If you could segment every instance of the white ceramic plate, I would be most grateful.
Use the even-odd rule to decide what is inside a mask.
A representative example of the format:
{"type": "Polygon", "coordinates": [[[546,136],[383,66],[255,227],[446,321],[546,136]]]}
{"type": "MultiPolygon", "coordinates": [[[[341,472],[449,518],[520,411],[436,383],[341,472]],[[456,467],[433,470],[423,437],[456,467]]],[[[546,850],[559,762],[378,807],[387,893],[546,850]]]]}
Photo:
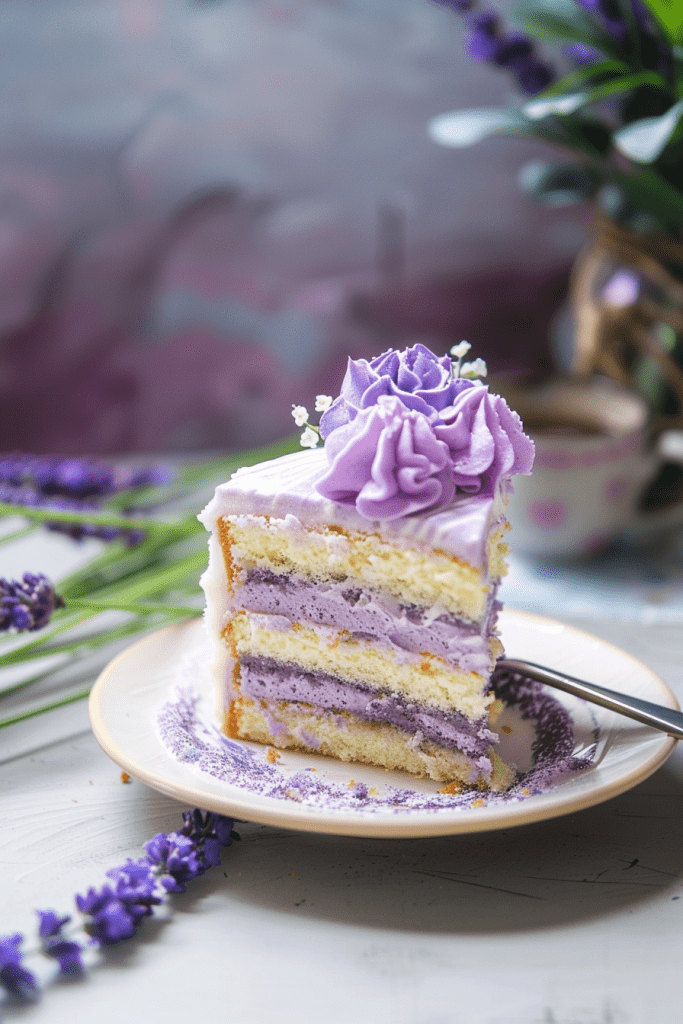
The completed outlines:
{"type": "MultiPolygon", "coordinates": [[[[668,758],[676,742],[666,735],[557,691],[553,694],[571,712],[578,752],[590,748],[598,723],[599,739],[593,766],[573,774],[544,792],[510,803],[495,797],[478,807],[443,806],[433,810],[379,807],[332,806],[264,795],[248,774],[228,783],[172,755],[160,739],[157,722],[160,710],[170,702],[179,685],[191,685],[199,696],[199,710],[205,723],[215,720],[216,701],[209,673],[210,643],[201,620],[159,630],[127,649],[110,663],[97,680],[90,699],[90,717],[95,736],[107,754],[129,774],[184,803],[243,819],[287,828],[344,835],[383,837],[413,837],[495,830],[550,818],[598,804],[628,789],[648,777],[668,758]]],[[[539,616],[507,610],[500,617],[502,639],[508,656],[526,659],[673,708],[679,708],[673,693],[653,672],[621,650],[576,629],[539,616]]],[[[348,787],[351,780],[385,792],[388,786],[435,795],[440,785],[402,773],[338,762],[328,758],[286,751],[268,773],[280,772],[284,781],[296,772],[316,770],[315,780],[333,787],[348,787]]],[[[531,727],[513,716],[501,742],[501,755],[524,768],[530,766],[531,727]]],[[[239,750],[251,751],[265,763],[262,746],[240,742],[239,750]]]]}

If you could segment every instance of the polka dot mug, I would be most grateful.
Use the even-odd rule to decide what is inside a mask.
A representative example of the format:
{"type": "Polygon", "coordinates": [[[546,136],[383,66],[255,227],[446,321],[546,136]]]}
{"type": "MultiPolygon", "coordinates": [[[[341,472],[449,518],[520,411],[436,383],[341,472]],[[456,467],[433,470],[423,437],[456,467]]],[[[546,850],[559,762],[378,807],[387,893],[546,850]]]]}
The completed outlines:
{"type": "Polygon", "coordinates": [[[492,385],[522,417],[526,431],[536,443],[536,459],[531,477],[516,477],[507,515],[513,527],[511,546],[517,552],[540,556],[586,556],[598,551],[617,538],[632,539],[683,523],[683,496],[678,495],[662,502],[657,510],[647,510],[643,500],[666,460],[683,465],[683,430],[670,430],[655,437],[647,404],[641,396],[606,378],[595,377],[588,380],[554,379],[533,387],[502,380],[492,385]]]}

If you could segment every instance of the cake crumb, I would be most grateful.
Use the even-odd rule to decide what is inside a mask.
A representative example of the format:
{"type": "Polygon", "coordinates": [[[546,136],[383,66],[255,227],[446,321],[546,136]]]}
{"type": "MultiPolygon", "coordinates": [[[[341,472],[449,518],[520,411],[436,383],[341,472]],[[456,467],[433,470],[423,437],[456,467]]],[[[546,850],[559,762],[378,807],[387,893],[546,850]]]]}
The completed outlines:
{"type": "Polygon", "coordinates": [[[122,783],[126,784],[131,782],[131,778],[129,774],[127,772],[123,771],[122,771],[120,776],[121,780],[122,783]]]}
{"type": "Polygon", "coordinates": [[[437,791],[442,794],[457,794],[461,792],[462,785],[459,781],[458,782],[456,779],[437,791]]]}
{"type": "Polygon", "coordinates": [[[297,876],[297,872],[295,871],[290,871],[289,873],[289,877],[296,878],[297,876]]]}
{"type": "Polygon", "coordinates": [[[268,748],[266,755],[266,761],[271,764],[274,764],[280,759],[281,755],[278,751],[273,748],[268,748]]]}
{"type": "Polygon", "coordinates": [[[376,787],[371,787],[368,792],[369,792],[369,795],[374,797],[379,795],[379,791],[376,787]]]}
{"type": "Polygon", "coordinates": [[[486,806],[486,801],[480,798],[474,800],[471,805],[472,808],[476,808],[486,806]]]}
{"type": "Polygon", "coordinates": [[[510,734],[512,732],[512,728],[510,726],[504,725],[500,727],[500,731],[506,734],[510,734]]]}

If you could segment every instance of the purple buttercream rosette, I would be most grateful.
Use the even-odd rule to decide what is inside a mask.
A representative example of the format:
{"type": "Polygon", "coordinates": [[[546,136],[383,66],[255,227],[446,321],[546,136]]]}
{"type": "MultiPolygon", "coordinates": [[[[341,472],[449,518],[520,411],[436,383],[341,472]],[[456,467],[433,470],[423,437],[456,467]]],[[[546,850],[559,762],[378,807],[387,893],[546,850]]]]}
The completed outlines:
{"type": "Polygon", "coordinates": [[[534,456],[534,444],[524,433],[521,420],[501,396],[491,394],[486,386],[476,385],[471,389],[460,393],[450,408],[443,411],[433,424],[435,436],[448,445],[452,460],[454,484],[458,492],[492,496],[501,478],[531,473],[534,456]]]}
{"type": "Polygon", "coordinates": [[[450,406],[460,392],[476,386],[472,380],[453,378],[451,359],[446,356],[439,358],[421,343],[402,351],[390,350],[370,361],[363,359],[349,360],[340,394],[320,420],[320,432],[324,441],[335,430],[353,421],[361,410],[375,405],[381,396],[397,396],[407,408],[429,416],[450,406]]]}
{"type": "Polygon", "coordinates": [[[493,496],[501,480],[517,473],[530,473],[535,447],[523,431],[521,421],[500,396],[492,395],[482,383],[454,377],[450,359],[439,359],[421,344],[402,352],[390,351],[372,361],[350,361],[340,397],[320,420],[329,466],[316,483],[316,491],[335,502],[354,506],[361,515],[370,520],[391,520],[450,504],[458,494],[493,496]]]}
{"type": "Polygon", "coordinates": [[[338,428],[329,435],[325,445],[330,467],[316,483],[316,488],[322,495],[342,504],[354,504],[359,513],[369,519],[395,519],[452,501],[455,491],[449,446],[436,437],[428,417],[409,408],[398,398],[382,395],[374,406],[359,411],[353,421],[338,428]]]}

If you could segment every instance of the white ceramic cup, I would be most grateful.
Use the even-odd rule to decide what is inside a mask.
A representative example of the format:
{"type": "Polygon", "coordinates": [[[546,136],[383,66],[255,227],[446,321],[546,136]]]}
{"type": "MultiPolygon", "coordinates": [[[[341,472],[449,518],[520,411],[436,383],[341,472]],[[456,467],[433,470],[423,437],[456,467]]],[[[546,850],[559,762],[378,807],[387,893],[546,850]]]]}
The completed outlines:
{"type": "Polygon", "coordinates": [[[654,480],[664,460],[683,463],[683,431],[670,430],[653,439],[649,408],[643,397],[603,377],[586,380],[556,379],[532,388],[508,381],[498,381],[491,389],[503,395],[523,419],[526,431],[536,444],[536,454],[532,476],[516,476],[507,514],[513,529],[511,545],[515,551],[540,556],[572,557],[593,554],[619,536],[633,539],[683,522],[683,499],[655,512],[644,512],[639,505],[648,484],[654,480]]]}

